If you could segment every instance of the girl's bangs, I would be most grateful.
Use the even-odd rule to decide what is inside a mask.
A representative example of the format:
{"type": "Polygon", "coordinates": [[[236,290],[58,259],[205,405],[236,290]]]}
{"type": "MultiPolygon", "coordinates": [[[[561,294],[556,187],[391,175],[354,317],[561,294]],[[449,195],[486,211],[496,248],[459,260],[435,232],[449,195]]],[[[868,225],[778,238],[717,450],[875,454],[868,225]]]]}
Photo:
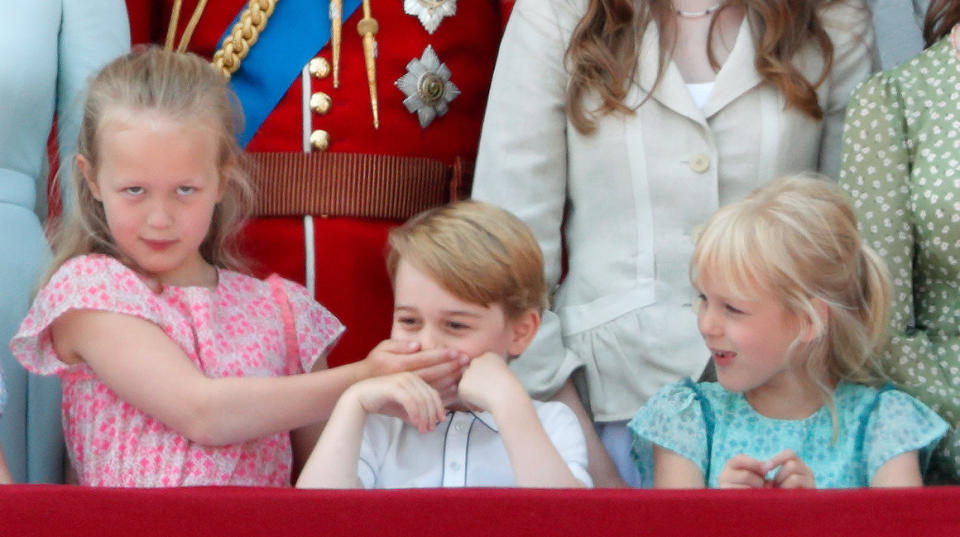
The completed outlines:
{"type": "Polygon", "coordinates": [[[752,300],[756,298],[758,286],[767,289],[772,267],[766,258],[759,235],[760,223],[751,221],[739,215],[728,213],[710,222],[698,240],[691,261],[690,278],[694,285],[699,286],[706,282],[721,286],[729,298],[741,300],[752,300]]]}

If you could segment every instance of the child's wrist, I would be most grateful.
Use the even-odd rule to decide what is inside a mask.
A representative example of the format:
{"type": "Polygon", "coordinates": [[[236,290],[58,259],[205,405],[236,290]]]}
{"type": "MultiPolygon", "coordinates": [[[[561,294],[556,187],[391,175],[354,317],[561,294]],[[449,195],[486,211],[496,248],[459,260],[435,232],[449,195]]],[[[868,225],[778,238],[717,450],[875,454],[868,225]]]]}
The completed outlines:
{"type": "Polygon", "coordinates": [[[352,380],[350,384],[351,386],[361,381],[373,376],[373,365],[369,356],[364,359],[350,365],[355,366],[350,370],[352,380]]]}

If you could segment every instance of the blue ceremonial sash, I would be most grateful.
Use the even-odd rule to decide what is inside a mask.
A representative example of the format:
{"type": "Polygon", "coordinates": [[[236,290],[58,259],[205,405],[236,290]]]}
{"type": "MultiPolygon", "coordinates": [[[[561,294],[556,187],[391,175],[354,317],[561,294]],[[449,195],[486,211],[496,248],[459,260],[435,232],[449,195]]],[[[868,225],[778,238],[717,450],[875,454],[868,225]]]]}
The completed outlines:
{"type": "MultiPolygon", "coordinates": [[[[240,69],[231,77],[230,84],[240,101],[245,115],[244,129],[237,141],[245,147],[306,65],[330,40],[330,26],[328,0],[278,0],[263,32],[241,64],[240,69]]],[[[362,0],[343,0],[343,22],[347,20],[360,4],[362,0]]],[[[226,38],[239,18],[239,14],[219,42],[226,38]]]]}

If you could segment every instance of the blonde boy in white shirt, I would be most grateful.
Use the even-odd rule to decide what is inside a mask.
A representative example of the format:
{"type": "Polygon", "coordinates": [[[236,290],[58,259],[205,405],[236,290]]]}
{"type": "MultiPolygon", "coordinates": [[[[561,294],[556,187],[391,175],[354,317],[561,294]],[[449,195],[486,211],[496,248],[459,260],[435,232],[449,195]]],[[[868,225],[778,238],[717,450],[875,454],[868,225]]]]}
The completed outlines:
{"type": "Polygon", "coordinates": [[[388,268],[394,288],[395,308],[391,339],[422,349],[445,347],[459,350],[471,358],[458,383],[437,391],[415,374],[405,373],[368,379],[357,383],[343,393],[297,482],[299,488],[390,488],[464,486],[590,487],[584,436],[572,411],[561,403],[533,402],[507,365],[509,358],[520,355],[535,335],[546,300],[542,255],[529,227],[507,212],[481,202],[460,202],[422,213],[390,233],[388,268]]]}

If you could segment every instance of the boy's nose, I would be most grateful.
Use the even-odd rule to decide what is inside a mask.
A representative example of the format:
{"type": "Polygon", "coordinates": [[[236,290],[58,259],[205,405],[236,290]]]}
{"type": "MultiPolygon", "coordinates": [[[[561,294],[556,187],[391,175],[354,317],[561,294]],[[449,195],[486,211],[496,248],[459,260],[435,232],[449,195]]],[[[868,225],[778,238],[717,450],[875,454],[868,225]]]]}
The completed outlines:
{"type": "Polygon", "coordinates": [[[422,349],[424,350],[438,348],[442,343],[441,338],[437,331],[429,327],[425,327],[418,333],[418,340],[422,349]]]}

